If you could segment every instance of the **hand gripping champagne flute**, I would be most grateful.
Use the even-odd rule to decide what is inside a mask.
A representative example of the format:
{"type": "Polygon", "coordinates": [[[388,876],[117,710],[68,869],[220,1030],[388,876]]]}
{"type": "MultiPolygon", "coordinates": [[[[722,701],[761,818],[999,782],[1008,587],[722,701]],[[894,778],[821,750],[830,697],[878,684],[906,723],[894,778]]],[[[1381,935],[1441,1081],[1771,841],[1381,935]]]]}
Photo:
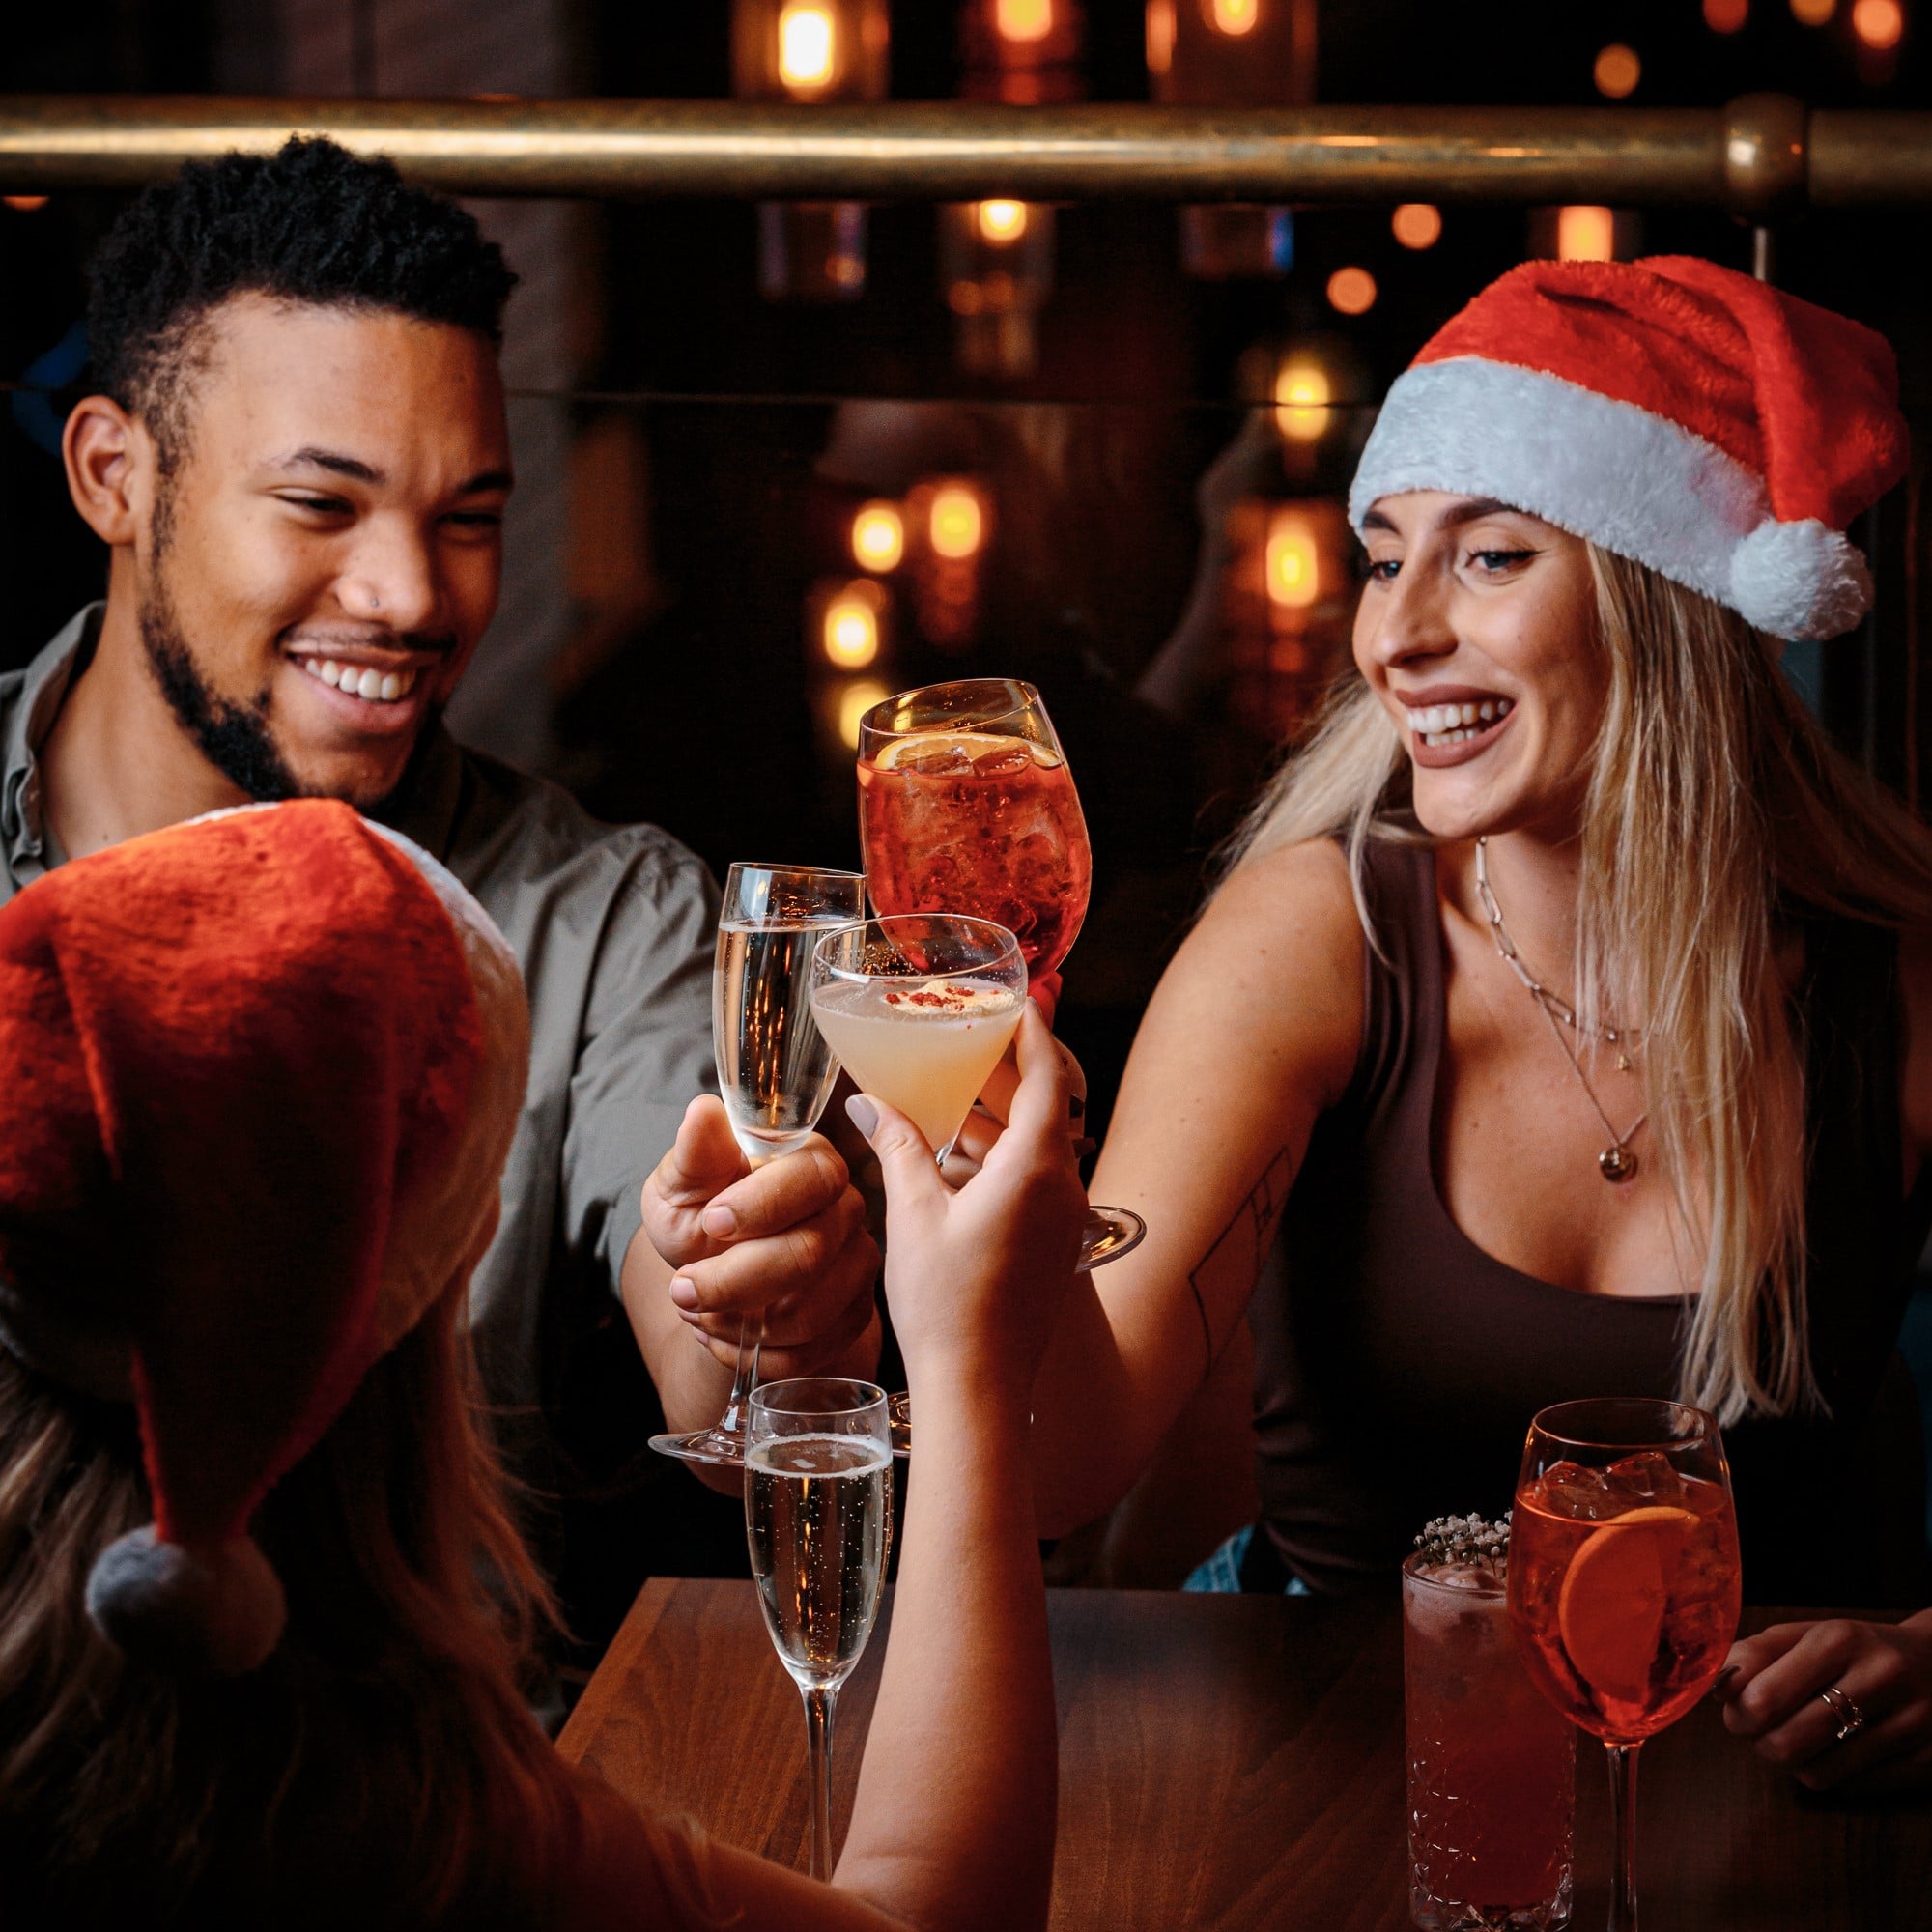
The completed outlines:
{"type": "Polygon", "coordinates": [[[876,1385],[838,1378],[804,1378],[768,1383],[751,1395],[745,1496],[751,1565],[765,1621],[780,1657],[804,1696],[808,1724],[811,1876],[831,1879],[830,1765],[836,1694],[858,1662],[876,1620],[890,1542],[892,1447],[885,1397],[876,1385]]]}
{"type": "MultiPolygon", "coordinates": [[[[799,1149],[813,1131],[838,1075],[838,1065],[812,1019],[809,981],[814,947],[827,932],[864,918],[864,877],[836,869],[733,864],[727,874],[717,938],[713,988],[714,1051],[723,1103],[741,1149],[753,1166],[799,1149]]],[[[685,1460],[730,1465],[743,1462],[746,1400],[755,1380],[762,1319],[747,1317],[741,1328],[738,1359],[725,1408],[717,1423],[699,1431],[652,1436],[653,1449],[685,1460]]]]}
{"type": "Polygon", "coordinates": [[[1539,1411],[1529,1430],[1515,1501],[1507,1583],[1510,1618],[1530,1679],[1562,1715],[1605,1743],[1612,1786],[1613,1881],[1609,1932],[1637,1932],[1634,1870],[1636,1753],[1643,1741],[1681,1717],[1709,1690],[1735,1637],[1741,1605],[1739,1548],[1725,1455],[1715,1419],[1699,1409],[1654,1399],[1613,1399],[1568,1402],[1539,1411]]]}
{"type": "MultiPolygon", "coordinates": [[[[1012,931],[1033,980],[1056,970],[1071,947],[1086,915],[1093,865],[1084,817],[1064,752],[1037,688],[1015,679],[975,679],[915,689],[873,706],[861,720],[858,773],[862,842],[872,907],[880,916],[952,912],[991,921],[1012,931]]],[[[1084,1234],[1080,1265],[1085,1270],[1125,1253],[1145,1236],[1145,1223],[1129,1210],[1093,1206],[1084,1234]]]]}

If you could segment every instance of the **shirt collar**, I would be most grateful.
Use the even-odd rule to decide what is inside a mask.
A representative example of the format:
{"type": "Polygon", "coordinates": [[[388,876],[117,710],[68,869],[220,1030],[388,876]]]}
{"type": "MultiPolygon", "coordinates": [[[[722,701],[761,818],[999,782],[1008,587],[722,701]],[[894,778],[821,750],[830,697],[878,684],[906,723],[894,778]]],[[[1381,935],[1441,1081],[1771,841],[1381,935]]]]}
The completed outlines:
{"type": "Polygon", "coordinates": [[[45,833],[43,789],[38,755],[57,717],[78,665],[93,653],[105,607],[101,602],[84,607],[31,662],[11,709],[0,724],[0,836],[14,881],[22,885],[44,870],[45,833]]]}

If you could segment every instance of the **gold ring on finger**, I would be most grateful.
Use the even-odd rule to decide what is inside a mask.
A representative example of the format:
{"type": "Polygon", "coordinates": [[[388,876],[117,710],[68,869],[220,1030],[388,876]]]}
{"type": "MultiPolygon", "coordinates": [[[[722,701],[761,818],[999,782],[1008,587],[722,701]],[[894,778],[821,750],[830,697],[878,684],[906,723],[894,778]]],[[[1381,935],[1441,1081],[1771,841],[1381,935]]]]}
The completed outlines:
{"type": "Polygon", "coordinates": [[[1818,1694],[1832,1715],[1836,1725],[1834,1743],[1843,1744],[1859,1734],[1865,1726],[1866,1719],[1860,1706],[1835,1685],[1821,1690],[1818,1694]]]}

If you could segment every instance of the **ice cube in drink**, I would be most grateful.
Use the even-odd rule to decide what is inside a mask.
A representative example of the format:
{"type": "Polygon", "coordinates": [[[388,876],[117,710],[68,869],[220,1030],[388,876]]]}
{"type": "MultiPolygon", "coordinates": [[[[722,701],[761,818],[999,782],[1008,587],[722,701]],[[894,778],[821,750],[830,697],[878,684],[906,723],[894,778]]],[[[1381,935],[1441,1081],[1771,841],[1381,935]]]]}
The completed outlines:
{"type": "Polygon", "coordinates": [[[1486,1564],[1432,1563],[1419,1553],[1403,1567],[1410,1904],[1414,1922],[1428,1932],[1473,1926],[1511,1926],[1534,1932],[1567,1923],[1571,1898],[1575,1788],[1575,1731],[1538,1691],[1526,1673],[1509,1624],[1504,1579],[1486,1564]]]}

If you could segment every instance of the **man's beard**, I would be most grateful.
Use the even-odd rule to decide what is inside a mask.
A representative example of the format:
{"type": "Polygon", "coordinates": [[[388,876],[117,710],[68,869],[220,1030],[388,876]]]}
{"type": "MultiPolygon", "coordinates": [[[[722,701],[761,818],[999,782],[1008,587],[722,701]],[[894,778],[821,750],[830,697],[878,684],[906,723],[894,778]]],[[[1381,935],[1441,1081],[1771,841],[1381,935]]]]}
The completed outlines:
{"type": "MultiPolygon", "coordinates": [[[[214,691],[203,675],[183,634],[164,584],[157,579],[138,609],[138,624],[149,661],[164,696],[180,724],[206,758],[250,799],[263,804],[327,794],[301,783],[277,746],[268,724],[271,695],[267,687],[251,702],[236,703],[214,691]]],[[[396,792],[403,789],[440,715],[440,705],[427,713],[396,792]]],[[[346,801],[365,810],[384,803],[384,799],[352,797],[346,801]]]]}

